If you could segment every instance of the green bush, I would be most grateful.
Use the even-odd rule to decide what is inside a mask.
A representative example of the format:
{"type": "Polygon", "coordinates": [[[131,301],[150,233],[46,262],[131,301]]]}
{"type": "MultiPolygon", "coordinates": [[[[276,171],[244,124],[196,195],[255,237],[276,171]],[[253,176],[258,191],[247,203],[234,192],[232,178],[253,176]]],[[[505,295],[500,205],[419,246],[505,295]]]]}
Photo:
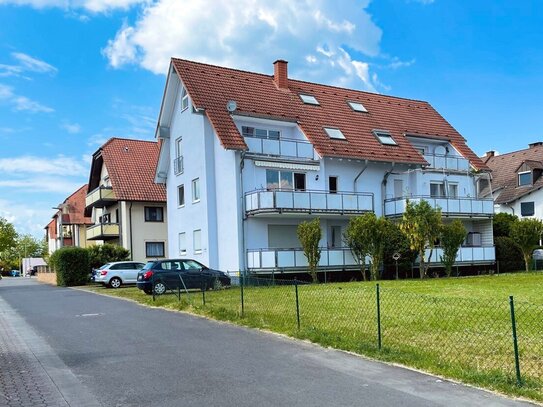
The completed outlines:
{"type": "Polygon", "coordinates": [[[86,249],[89,254],[89,259],[90,269],[97,268],[107,263],[117,261],[126,261],[130,260],[130,251],[126,249],[121,246],[112,244],[105,244],[101,245],[97,245],[91,246],[86,249]]]}
{"type": "Polygon", "coordinates": [[[76,247],[64,247],[57,250],[50,256],[49,265],[56,271],[57,285],[62,286],[70,286],[85,285],[88,279],[89,267],[89,254],[87,249],[76,247]]]}
{"type": "Polygon", "coordinates": [[[524,264],[522,252],[510,237],[500,236],[495,238],[496,259],[498,263],[500,272],[517,271],[524,268],[524,264]]]}

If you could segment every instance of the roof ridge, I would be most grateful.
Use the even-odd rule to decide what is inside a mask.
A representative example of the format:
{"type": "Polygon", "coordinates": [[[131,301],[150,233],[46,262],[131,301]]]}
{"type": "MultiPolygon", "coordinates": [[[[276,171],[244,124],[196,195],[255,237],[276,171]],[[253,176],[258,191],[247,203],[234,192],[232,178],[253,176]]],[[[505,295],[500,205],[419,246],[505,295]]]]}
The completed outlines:
{"type": "Polygon", "coordinates": [[[80,187],[66,198],[63,202],[65,202],[67,201],[75,195],[82,189],[89,186],[88,185],[87,183],[85,184],[80,187]]]}
{"type": "Polygon", "coordinates": [[[507,156],[512,154],[519,153],[525,151],[533,150],[537,150],[541,149],[538,147],[542,147],[540,148],[543,149],[543,146],[534,146],[535,147],[530,147],[522,149],[516,150],[509,152],[505,153],[501,153],[490,158],[495,158],[507,156]]]}

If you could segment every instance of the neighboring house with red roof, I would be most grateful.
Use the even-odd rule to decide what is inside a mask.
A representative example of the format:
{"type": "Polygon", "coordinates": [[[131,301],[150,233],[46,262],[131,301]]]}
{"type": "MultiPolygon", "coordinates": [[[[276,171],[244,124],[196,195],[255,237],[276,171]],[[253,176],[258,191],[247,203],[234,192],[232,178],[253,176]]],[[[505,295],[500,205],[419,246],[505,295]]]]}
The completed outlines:
{"type": "Polygon", "coordinates": [[[167,236],[166,191],[163,185],[154,183],[154,170],[157,164],[159,149],[158,142],[118,138],[111,138],[93,154],[85,206],[85,214],[91,217],[93,225],[87,229],[87,240],[118,244],[131,252],[131,259],[142,262],[167,256],[167,236]]]}
{"type": "MultiPolygon", "coordinates": [[[[408,197],[412,201],[423,199],[441,208],[446,221],[461,218],[470,234],[458,255],[459,264],[489,264],[495,260],[492,232],[493,200],[479,198],[480,183],[489,178],[489,167],[468,147],[464,138],[427,102],[388,96],[295,80],[288,77],[287,61],[275,61],[273,76],[254,73],[173,58],[170,63],[156,134],[161,146],[155,181],[167,185],[170,254],[192,257],[213,268],[261,273],[296,271],[308,267],[295,231],[300,222],[317,217],[321,218],[322,238],[321,269],[340,270],[358,267],[342,238],[350,217],[371,211],[397,220],[403,215],[408,197]]],[[[441,249],[436,249],[430,261],[438,265],[441,249]]]]}
{"type": "Polygon", "coordinates": [[[535,217],[543,220],[543,142],[529,143],[529,148],[504,154],[496,155],[494,151],[487,152],[483,159],[492,170],[492,194],[494,199],[496,212],[503,212],[512,214],[522,217],[535,217]]]}
{"type": "Polygon", "coordinates": [[[93,243],[87,241],[86,234],[87,227],[93,223],[90,217],[85,216],[85,201],[87,190],[86,183],[64,200],[57,208],[57,212],[53,215],[52,219],[45,228],[48,245],[48,249],[50,254],[61,247],[68,246],[87,247],[87,245],[93,243]]]}

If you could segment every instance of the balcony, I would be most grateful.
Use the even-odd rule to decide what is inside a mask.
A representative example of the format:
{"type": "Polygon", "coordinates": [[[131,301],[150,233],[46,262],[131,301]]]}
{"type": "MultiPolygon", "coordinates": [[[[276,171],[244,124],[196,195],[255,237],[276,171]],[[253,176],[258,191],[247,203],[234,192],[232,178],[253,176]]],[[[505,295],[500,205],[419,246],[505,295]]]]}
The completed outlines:
{"type": "MultiPolygon", "coordinates": [[[[477,247],[461,247],[458,252],[456,259],[456,263],[468,263],[472,264],[477,263],[491,263],[495,262],[495,250],[494,246],[481,246],[477,247]]],[[[443,254],[443,249],[437,247],[432,251],[432,255],[430,259],[429,258],[429,263],[441,263],[441,257],[443,254]]],[[[426,250],[426,256],[430,255],[430,250],[426,250]]]]}
{"type": "Polygon", "coordinates": [[[416,204],[423,200],[427,201],[433,208],[441,208],[442,214],[445,216],[470,217],[482,217],[491,218],[494,214],[494,204],[492,199],[480,199],[468,197],[456,198],[421,196],[413,196],[408,198],[406,197],[387,199],[385,201],[385,216],[396,217],[403,215],[405,211],[408,200],[416,204]]]}
{"type": "Polygon", "coordinates": [[[292,213],[303,213],[310,214],[314,213],[329,214],[360,214],[366,212],[372,212],[374,209],[374,198],[372,193],[365,193],[343,192],[332,193],[328,191],[314,191],[274,190],[270,191],[264,190],[259,190],[246,193],[245,198],[245,210],[247,215],[271,214],[292,213]]]}
{"type": "Polygon", "coordinates": [[[101,223],[88,227],[87,226],[86,235],[87,240],[110,240],[119,238],[120,233],[119,224],[117,223],[101,223]]]}
{"type": "Polygon", "coordinates": [[[248,154],[262,155],[266,156],[285,157],[296,159],[312,160],[316,159],[313,146],[310,142],[301,140],[280,138],[264,138],[248,136],[243,136],[248,147],[248,154]]]}
{"type": "Polygon", "coordinates": [[[180,157],[176,157],[173,161],[174,167],[174,171],[175,175],[178,175],[183,173],[184,172],[183,161],[183,156],[178,156],[180,157]]]}
{"type": "Polygon", "coordinates": [[[429,164],[428,168],[435,169],[444,169],[456,171],[468,171],[470,167],[469,161],[463,157],[457,156],[429,154],[423,154],[424,158],[429,164]]]}
{"type": "Polygon", "coordinates": [[[87,194],[85,203],[87,208],[90,207],[104,207],[112,204],[118,201],[111,187],[100,186],[87,194]]]}
{"type": "MultiPolygon", "coordinates": [[[[308,264],[306,258],[302,249],[261,249],[247,250],[247,266],[250,271],[255,271],[268,272],[272,270],[291,271],[303,270],[307,271],[308,264]]],[[[330,270],[359,269],[360,266],[352,254],[349,248],[335,248],[333,249],[323,248],[321,252],[321,257],[319,263],[319,268],[330,270]]]]}

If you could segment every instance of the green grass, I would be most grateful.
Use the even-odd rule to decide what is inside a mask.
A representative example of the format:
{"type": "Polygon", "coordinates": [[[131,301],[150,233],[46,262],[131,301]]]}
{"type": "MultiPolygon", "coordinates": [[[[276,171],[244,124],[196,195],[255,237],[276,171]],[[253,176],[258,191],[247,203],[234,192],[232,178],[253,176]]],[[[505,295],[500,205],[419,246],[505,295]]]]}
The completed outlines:
{"type": "Polygon", "coordinates": [[[105,294],[131,299],[143,304],[190,312],[247,326],[265,329],[312,341],[322,345],[356,352],[376,359],[400,363],[465,382],[510,394],[543,401],[543,273],[520,273],[502,275],[445,279],[386,281],[380,281],[380,300],[382,349],[377,349],[376,294],[375,283],[359,282],[299,286],[300,330],[297,326],[295,291],[293,286],[251,287],[244,290],[244,313],[241,317],[240,287],[207,293],[204,307],[201,292],[193,292],[179,300],[173,295],[165,295],[155,300],[133,287],[116,290],[93,287],[89,289],[105,294]],[[521,368],[523,383],[522,387],[516,386],[509,295],[514,295],[521,368]]]}

